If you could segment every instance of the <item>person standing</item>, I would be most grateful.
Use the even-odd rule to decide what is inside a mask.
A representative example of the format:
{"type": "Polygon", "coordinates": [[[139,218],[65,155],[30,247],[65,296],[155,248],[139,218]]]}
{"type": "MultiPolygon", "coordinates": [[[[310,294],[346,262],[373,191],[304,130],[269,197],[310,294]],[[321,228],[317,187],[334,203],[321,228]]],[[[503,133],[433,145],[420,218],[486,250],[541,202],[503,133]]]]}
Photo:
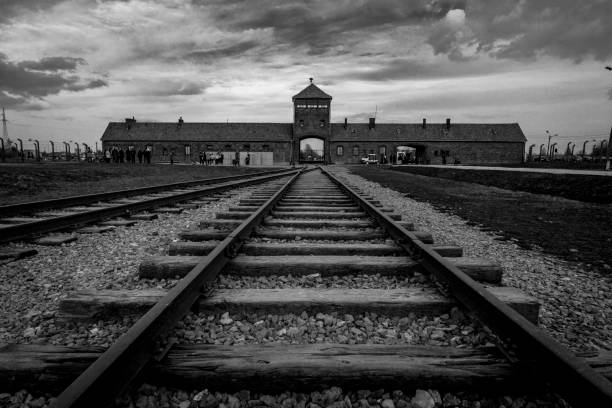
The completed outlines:
{"type": "Polygon", "coordinates": [[[245,164],[247,167],[250,163],[250,154],[248,151],[245,158],[245,164]]]}
{"type": "Polygon", "coordinates": [[[240,164],[240,156],[239,151],[236,151],[235,154],[234,164],[235,166],[239,166],[240,164]]]}
{"type": "Polygon", "coordinates": [[[139,164],[142,164],[143,158],[143,153],[141,149],[138,149],[137,153],[139,164]]]}
{"type": "Polygon", "coordinates": [[[174,151],[171,151],[170,156],[170,164],[173,165],[174,163],[174,151]]]}

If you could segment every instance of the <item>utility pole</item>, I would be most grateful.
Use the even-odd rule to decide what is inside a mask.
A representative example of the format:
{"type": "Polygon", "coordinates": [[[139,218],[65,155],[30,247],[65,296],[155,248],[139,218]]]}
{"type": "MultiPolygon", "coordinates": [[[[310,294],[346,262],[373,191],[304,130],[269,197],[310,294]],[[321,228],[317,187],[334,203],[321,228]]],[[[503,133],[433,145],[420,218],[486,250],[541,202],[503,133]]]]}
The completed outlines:
{"type": "Polygon", "coordinates": [[[610,164],[611,158],[610,159],[611,153],[611,146],[610,146],[612,143],[612,129],[611,127],[609,139],[608,141],[606,154],[607,158],[606,164],[605,171],[609,171],[612,169],[610,168],[611,162],[610,164]]]}
{"type": "Polygon", "coordinates": [[[6,121],[7,123],[4,106],[2,109],[2,129],[3,127],[2,134],[2,148],[1,157],[3,163],[5,160],[5,150],[4,141],[7,141],[7,144],[9,144],[9,150],[10,148],[10,143],[8,143],[8,133],[7,126],[6,121]]]}

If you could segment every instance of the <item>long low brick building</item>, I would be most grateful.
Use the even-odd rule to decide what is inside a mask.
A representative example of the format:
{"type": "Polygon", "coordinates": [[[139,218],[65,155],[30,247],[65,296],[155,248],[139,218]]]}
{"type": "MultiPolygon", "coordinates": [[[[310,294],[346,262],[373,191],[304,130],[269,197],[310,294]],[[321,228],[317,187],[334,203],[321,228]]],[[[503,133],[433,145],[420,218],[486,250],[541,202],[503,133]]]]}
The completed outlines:
{"type": "Polygon", "coordinates": [[[153,161],[169,161],[171,152],[175,161],[197,162],[201,152],[222,153],[224,165],[231,165],[237,151],[242,165],[248,153],[251,166],[284,165],[295,163],[360,163],[362,158],[372,154],[377,159],[395,163],[399,160],[424,164],[460,163],[465,164],[492,164],[519,163],[523,162],[526,139],[518,123],[500,124],[481,124],[451,123],[450,118],[443,123],[394,124],[377,123],[373,117],[366,123],[330,123],[331,102],[332,97],[312,83],[293,98],[294,108],[294,123],[198,123],[179,121],[174,123],[148,122],[139,122],[133,119],[109,123],[102,137],[103,149],[118,149],[151,150],[153,161]]]}

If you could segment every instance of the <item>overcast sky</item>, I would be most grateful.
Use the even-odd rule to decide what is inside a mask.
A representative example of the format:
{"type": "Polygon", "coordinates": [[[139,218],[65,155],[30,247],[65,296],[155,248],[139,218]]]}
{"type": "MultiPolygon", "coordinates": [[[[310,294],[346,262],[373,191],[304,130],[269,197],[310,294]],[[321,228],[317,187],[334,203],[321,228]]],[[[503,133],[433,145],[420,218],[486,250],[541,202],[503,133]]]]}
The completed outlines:
{"type": "Polygon", "coordinates": [[[291,96],[307,85],[309,76],[326,92],[332,95],[332,121],[365,121],[377,111],[378,122],[442,122],[449,116],[453,122],[518,122],[531,143],[543,143],[546,129],[557,135],[559,144],[576,141],[580,150],[584,140],[607,139],[612,123],[612,72],[603,68],[612,63],[612,0],[456,0],[362,0],[358,1],[236,0],[0,0],[0,105],[6,107],[10,137],[79,141],[93,144],[102,134],[108,122],[135,116],[138,121],[176,121],[181,114],[186,122],[291,122],[292,114],[291,96]]]}

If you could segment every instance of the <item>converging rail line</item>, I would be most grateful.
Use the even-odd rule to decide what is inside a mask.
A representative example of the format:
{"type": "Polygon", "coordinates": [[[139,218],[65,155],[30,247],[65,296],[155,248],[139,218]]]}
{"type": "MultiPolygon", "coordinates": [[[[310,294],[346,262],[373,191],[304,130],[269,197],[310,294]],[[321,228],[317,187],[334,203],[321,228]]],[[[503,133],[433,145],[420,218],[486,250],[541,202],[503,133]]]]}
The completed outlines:
{"type": "MultiPolygon", "coordinates": [[[[0,244],[32,236],[120,216],[136,218],[133,213],[169,205],[238,187],[266,181],[288,170],[275,170],[242,175],[198,180],[103,193],[77,196],[11,205],[0,206],[0,244]]],[[[132,221],[108,221],[105,226],[128,225],[132,221]]]]}
{"type": "MultiPolygon", "coordinates": [[[[431,234],[418,230],[412,222],[402,219],[372,197],[368,197],[325,169],[280,173],[281,178],[268,184],[213,220],[202,220],[198,228],[180,233],[181,241],[171,243],[167,256],[153,256],[140,263],[139,274],[141,278],[181,278],[171,290],[84,291],[69,295],[59,306],[65,320],[95,320],[115,314],[144,313],[136,323],[106,351],[33,345],[7,346],[0,353],[0,379],[43,384],[46,378],[52,378],[55,386],[69,384],[56,401],[57,407],[108,406],[134,382],[148,382],[181,387],[215,388],[225,390],[257,387],[261,390],[312,389],[324,384],[351,387],[443,387],[447,389],[531,389],[545,383],[579,407],[588,395],[588,406],[612,406],[611,356],[580,360],[537,327],[539,305],[536,300],[515,289],[500,286],[503,269],[496,263],[485,259],[464,257],[461,247],[435,245],[431,234]],[[445,345],[397,344],[360,344],[345,337],[340,342],[328,341],[323,326],[329,323],[343,328],[353,323],[349,319],[316,323],[308,341],[285,344],[265,344],[268,337],[252,338],[241,345],[178,341],[172,330],[191,310],[201,320],[207,320],[198,314],[206,310],[223,311],[222,324],[231,323],[230,313],[307,313],[371,313],[390,315],[442,316],[459,304],[492,331],[491,341],[495,346],[459,348],[445,345]],[[397,288],[372,288],[306,287],[211,289],[219,274],[238,277],[285,276],[322,279],[363,274],[406,277],[422,273],[431,276],[431,284],[397,288]]],[[[273,335],[295,340],[297,331],[291,328],[273,335]]],[[[350,326],[354,339],[364,339],[365,333],[356,326],[350,326]]],[[[391,318],[387,338],[396,340],[391,318]]]]}

